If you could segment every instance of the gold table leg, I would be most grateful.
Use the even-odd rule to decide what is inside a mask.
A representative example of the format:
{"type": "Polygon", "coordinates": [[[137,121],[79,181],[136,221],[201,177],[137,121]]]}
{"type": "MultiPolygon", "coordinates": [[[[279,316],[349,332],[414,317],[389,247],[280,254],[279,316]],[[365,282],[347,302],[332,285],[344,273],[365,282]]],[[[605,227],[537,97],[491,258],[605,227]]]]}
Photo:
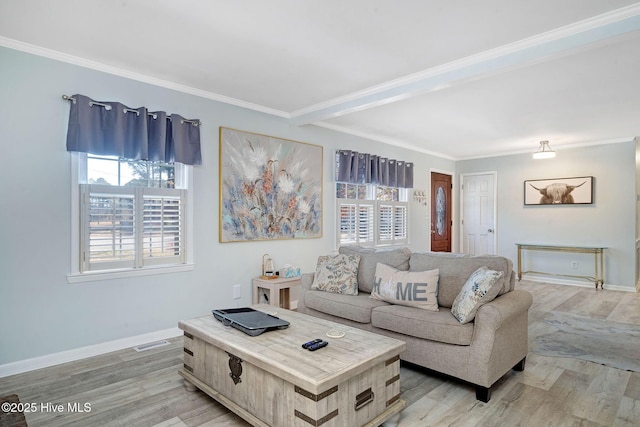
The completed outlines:
{"type": "Polygon", "coordinates": [[[518,280],[521,281],[522,275],[522,249],[520,245],[519,244],[517,249],[518,267],[518,280]]]}

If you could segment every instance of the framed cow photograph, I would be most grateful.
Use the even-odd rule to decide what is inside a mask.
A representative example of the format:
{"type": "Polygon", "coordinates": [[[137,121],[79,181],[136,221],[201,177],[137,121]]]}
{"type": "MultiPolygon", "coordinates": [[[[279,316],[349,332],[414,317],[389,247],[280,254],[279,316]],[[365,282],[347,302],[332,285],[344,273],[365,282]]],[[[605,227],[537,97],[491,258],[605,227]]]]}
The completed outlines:
{"type": "Polygon", "coordinates": [[[530,180],[524,181],[524,205],[558,205],[593,204],[593,199],[594,191],[593,182],[594,178],[591,176],[583,177],[559,178],[548,179],[530,180]]]}

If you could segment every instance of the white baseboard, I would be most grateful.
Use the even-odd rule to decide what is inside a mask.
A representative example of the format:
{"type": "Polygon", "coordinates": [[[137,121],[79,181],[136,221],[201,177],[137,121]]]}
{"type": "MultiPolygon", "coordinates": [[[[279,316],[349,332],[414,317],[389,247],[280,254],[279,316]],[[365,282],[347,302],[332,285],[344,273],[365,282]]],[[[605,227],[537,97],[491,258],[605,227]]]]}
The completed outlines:
{"type": "MultiPolygon", "coordinates": [[[[595,290],[595,284],[591,282],[565,279],[543,275],[529,274],[523,274],[522,279],[534,282],[544,283],[548,283],[581,287],[590,288],[595,290]]],[[[636,292],[638,291],[633,287],[610,284],[605,282],[604,286],[604,290],[610,290],[632,292],[636,292]]],[[[517,277],[515,282],[518,282],[517,277]]]]}
{"type": "Polygon", "coordinates": [[[0,378],[60,364],[128,348],[164,339],[167,339],[183,335],[183,331],[176,327],[168,329],[111,341],[61,352],[0,365],[0,378]]]}

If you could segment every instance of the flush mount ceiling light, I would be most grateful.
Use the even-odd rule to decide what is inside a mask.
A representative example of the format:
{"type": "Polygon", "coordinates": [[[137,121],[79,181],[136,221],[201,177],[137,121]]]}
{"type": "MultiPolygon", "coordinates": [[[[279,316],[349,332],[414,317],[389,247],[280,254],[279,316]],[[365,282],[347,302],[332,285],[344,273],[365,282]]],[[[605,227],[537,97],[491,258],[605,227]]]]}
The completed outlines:
{"type": "Polygon", "coordinates": [[[555,151],[552,150],[549,145],[549,141],[541,141],[538,150],[534,153],[533,154],[533,158],[536,159],[541,159],[554,158],[556,155],[555,151]]]}

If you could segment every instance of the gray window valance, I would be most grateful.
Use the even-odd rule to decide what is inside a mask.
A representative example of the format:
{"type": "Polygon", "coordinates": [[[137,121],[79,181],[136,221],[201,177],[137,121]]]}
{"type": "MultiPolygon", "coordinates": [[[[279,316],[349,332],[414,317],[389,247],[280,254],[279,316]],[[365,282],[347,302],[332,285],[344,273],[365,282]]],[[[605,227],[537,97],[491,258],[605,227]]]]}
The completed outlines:
{"type": "Polygon", "coordinates": [[[163,111],[149,112],[146,107],[130,108],[118,102],[95,101],[85,96],[77,94],[70,97],[62,97],[70,101],[70,111],[67,136],[67,150],[102,155],[116,156],[133,160],[149,160],[170,163],[178,162],[189,165],[202,164],[200,144],[200,121],[186,119],[176,114],[169,115],[163,111]]]}
{"type": "Polygon", "coordinates": [[[414,165],[412,162],[400,161],[394,159],[390,159],[376,155],[358,152],[350,150],[338,150],[336,153],[336,180],[339,182],[363,184],[374,184],[391,187],[406,188],[413,188],[413,173],[414,165]]]}

